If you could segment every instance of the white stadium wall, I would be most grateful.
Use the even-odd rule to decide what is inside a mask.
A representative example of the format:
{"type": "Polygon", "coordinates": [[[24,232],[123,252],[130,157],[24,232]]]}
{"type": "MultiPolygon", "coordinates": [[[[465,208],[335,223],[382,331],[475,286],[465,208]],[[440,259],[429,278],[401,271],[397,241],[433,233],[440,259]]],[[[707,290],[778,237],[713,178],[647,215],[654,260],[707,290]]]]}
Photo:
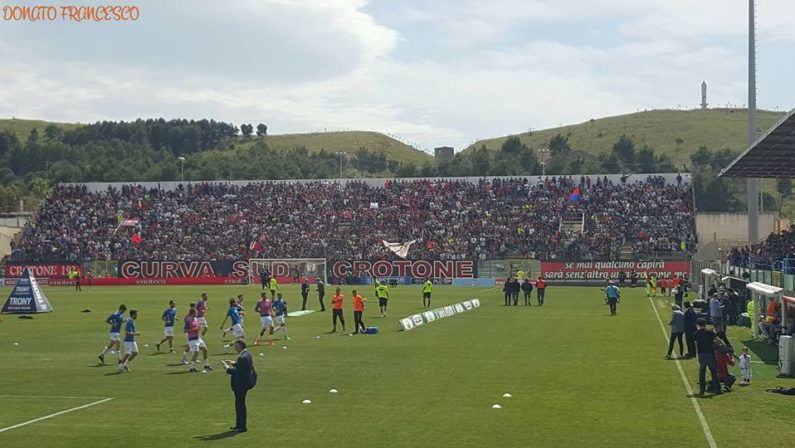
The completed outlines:
{"type": "MultiPolygon", "coordinates": [[[[327,184],[359,182],[375,187],[382,186],[388,181],[446,180],[476,183],[483,180],[506,179],[528,179],[528,181],[537,183],[542,181],[542,176],[493,176],[489,177],[462,177],[432,178],[367,178],[345,179],[304,179],[282,180],[249,180],[227,181],[205,181],[199,180],[193,181],[187,180],[183,182],[103,182],[68,184],[64,185],[85,185],[89,192],[97,192],[105,190],[109,187],[120,188],[125,185],[140,185],[146,188],[159,188],[165,190],[174,190],[181,184],[202,184],[206,183],[244,186],[254,183],[270,182],[281,183],[302,183],[319,182],[327,184]]],[[[648,176],[663,177],[667,183],[675,184],[677,175],[681,175],[684,183],[690,183],[692,176],[688,173],[660,173],[656,174],[632,174],[627,181],[632,182],[640,180],[645,181],[648,176]]],[[[583,174],[582,176],[590,176],[595,183],[596,177],[603,178],[607,177],[611,182],[617,183],[621,181],[622,174],[608,175],[583,174]]],[[[562,176],[579,180],[580,175],[573,176],[562,176]]],[[[547,176],[551,177],[562,177],[560,176],[547,176]]]]}

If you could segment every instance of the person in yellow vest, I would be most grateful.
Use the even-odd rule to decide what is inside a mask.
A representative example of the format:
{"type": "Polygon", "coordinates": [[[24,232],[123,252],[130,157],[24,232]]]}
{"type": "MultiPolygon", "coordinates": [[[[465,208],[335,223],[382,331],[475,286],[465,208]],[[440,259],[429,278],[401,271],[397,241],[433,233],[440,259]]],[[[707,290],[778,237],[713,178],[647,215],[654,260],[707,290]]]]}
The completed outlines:
{"type": "Polygon", "coordinates": [[[271,276],[269,284],[269,288],[271,295],[272,300],[275,300],[276,290],[280,288],[278,288],[278,284],[275,276],[271,276]]]}
{"type": "Polygon", "coordinates": [[[516,273],[517,280],[521,282],[525,280],[525,272],[520,268],[519,268],[516,273]]]}
{"type": "Polygon", "coordinates": [[[423,302],[423,307],[429,308],[431,303],[432,283],[430,279],[426,278],[422,288],[423,302]]]}
{"type": "Polygon", "coordinates": [[[754,301],[752,297],[748,302],[746,307],[746,311],[750,319],[751,323],[751,333],[754,334],[755,328],[757,324],[757,323],[754,317],[755,307],[754,301]]]}
{"type": "Polygon", "coordinates": [[[380,281],[376,287],[375,291],[378,298],[380,310],[383,317],[387,317],[387,310],[388,300],[389,296],[388,287],[384,281],[380,281]]]}

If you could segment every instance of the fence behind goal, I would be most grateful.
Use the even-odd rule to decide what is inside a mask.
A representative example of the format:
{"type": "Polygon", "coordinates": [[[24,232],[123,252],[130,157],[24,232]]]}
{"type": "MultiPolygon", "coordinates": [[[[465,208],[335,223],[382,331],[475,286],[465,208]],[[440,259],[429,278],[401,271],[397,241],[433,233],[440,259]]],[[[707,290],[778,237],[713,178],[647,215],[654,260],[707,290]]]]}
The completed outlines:
{"type": "Polygon", "coordinates": [[[260,284],[261,280],[261,274],[265,273],[277,278],[278,283],[299,283],[306,277],[310,283],[320,279],[327,284],[327,259],[323,258],[307,258],[305,259],[248,259],[248,266],[249,284],[260,284]]]}

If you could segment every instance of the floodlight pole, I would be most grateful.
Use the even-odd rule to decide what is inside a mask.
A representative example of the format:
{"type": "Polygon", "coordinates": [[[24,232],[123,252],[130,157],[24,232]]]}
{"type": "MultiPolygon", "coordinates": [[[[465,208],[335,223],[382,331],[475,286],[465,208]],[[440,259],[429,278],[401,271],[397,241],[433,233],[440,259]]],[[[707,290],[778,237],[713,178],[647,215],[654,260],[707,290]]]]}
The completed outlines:
{"type": "MultiPolygon", "coordinates": [[[[757,141],[756,122],[756,67],[755,44],[755,0],[749,0],[749,35],[748,58],[748,146],[750,147],[757,141]]],[[[759,213],[759,180],[755,178],[747,178],[748,227],[748,235],[749,243],[754,243],[758,241],[759,237],[758,225],[759,213]]]]}
{"type": "Polygon", "coordinates": [[[183,182],[184,182],[184,165],[185,157],[181,156],[177,158],[180,162],[181,167],[180,174],[181,172],[180,181],[183,182]]]}

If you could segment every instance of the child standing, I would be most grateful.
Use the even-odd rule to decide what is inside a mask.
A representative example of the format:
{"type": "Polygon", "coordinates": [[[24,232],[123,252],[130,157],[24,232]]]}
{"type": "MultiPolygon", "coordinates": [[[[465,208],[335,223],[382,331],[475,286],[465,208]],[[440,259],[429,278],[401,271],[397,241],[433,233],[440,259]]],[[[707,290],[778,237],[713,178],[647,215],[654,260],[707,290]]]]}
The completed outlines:
{"type": "Polygon", "coordinates": [[[751,358],[748,352],[748,348],[743,346],[739,360],[739,365],[741,370],[742,380],[741,385],[749,385],[752,376],[751,363],[751,358]]]}

